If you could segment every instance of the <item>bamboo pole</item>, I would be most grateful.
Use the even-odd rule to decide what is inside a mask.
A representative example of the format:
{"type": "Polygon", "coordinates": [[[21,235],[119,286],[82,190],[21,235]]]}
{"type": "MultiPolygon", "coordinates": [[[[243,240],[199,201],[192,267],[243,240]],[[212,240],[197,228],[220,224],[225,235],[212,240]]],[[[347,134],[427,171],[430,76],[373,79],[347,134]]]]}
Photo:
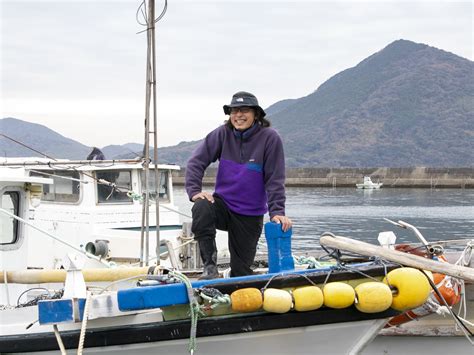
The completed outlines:
{"type": "Polygon", "coordinates": [[[136,164],[141,162],[142,158],[137,158],[133,159],[128,159],[106,160],[67,160],[53,161],[55,160],[47,161],[26,161],[18,162],[20,161],[12,162],[13,161],[0,162],[0,166],[12,166],[16,167],[25,166],[47,166],[78,165],[88,165],[95,166],[115,164],[121,164],[119,163],[128,164],[136,164]]]}
{"type": "MultiPolygon", "coordinates": [[[[54,269],[56,270],[34,270],[12,271],[0,271],[0,284],[5,283],[5,273],[9,284],[30,284],[53,283],[64,283],[66,278],[66,270],[54,269]]],[[[105,268],[86,269],[82,270],[82,273],[86,282],[105,282],[110,281],[112,282],[134,277],[134,276],[138,277],[149,274],[155,274],[159,273],[159,268],[147,267],[126,267],[122,268],[107,269],[105,268]]]]}
{"type": "Polygon", "coordinates": [[[404,265],[420,269],[422,269],[447,275],[465,280],[474,283],[474,269],[472,268],[436,261],[419,256],[385,248],[349,238],[337,236],[322,236],[320,239],[320,244],[328,247],[335,248],[352,252],[366,256],[375,256],[404,265]]]}

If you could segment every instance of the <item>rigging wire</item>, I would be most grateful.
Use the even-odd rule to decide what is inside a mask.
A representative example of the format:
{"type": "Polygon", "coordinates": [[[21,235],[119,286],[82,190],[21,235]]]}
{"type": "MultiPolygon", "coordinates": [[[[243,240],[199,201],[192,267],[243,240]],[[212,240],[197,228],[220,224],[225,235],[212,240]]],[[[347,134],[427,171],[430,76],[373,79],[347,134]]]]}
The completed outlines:
{"type": "MultiPolygon", "coordinates": [[[[143,0],[136,12],[136,19],[137,23],[143,26],[149,26],[147,18],[148,18],[146,2],[146,0],[143,0]],[[145,22],[141,22],[140,19],[140,14],[145,20],[145,22]]],[[[165,0],[164,6],[162,11],[154,21],[154,23],[156,23],[160,21],[164,16],[167,11],[168,4],[168,0],[165,0]]]]}
{"type": "MultiPolygon", "coordinates": [[[[92,179],[98,183],[98,184],[105,185],[112,187],[112,192],[116,191],[124,193],[129,191],[129,189],[125,187],[120,187],[115,184],[104,179],[101,179],[94,176],[83,171],[82,170],[82,174],[92,179]]],[[[52,160],[57,161],[58,160],[21,142],[10,137],[0,132],[0,135],[22,146],[35,152],[52,160]]],[[[71,166],[65,166],[65,169],[75,171],[79,173],[77,168],[85,165],[82,165],[77,167],[71,166]]],[[[49,164],[48,163],[48,167],[52,170],[63,170],[60,168],[56,168],[49,164]]],[[[107,167],[115,166],[112,164],[107,167]]]]}
{"type": "Polygon", "coordinates": [[[0,136],[4,136],[3,137],[12,141],[22,146],[39,154],[55,161],[57,161],[58,160],[54,158],[49,156],[46,154],[34,149],[35,148],[30,147],[27,145],[12,138],[2,133],[0,133],[0,136]]]}

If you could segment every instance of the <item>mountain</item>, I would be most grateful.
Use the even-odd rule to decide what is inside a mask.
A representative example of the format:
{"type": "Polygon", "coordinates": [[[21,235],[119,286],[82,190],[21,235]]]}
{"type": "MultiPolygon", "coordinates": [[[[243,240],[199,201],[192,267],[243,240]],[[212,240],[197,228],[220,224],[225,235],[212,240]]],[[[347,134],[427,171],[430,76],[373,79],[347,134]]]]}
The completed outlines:
{"type": "Polygon", "coordinates": [[[398,40],[364,60],[356,66],[339,73],[322,84],[316,91],[305,97],[293,101],[288,107],[268,116],[274,126],[280,133],[284,141],[288,166],[299,166],[363,167],[370,166],[472,166],[474,146],[474,62],[426,45],[403,40],[398,40]]]}
{"type": "Polygon", "coordinates": [[[13,118],[0,119],[0,133],[12,138],[36,150],[35,152],[12,141],[0,135],[0,155],[8,157],[28,157],[35,156],[42,157],[43,155],[37,152],[56,158],[79,159],[85,159],[92,149],[72,139],[65,137],[42,125],[28,122],[13,118]]]}
{"type": "MultiPolygon", "coordinates": [[[[266,109],[267,117],[282,136],[288,167],[400,167],[415,166],[438,167],[474,167],[474,62],[442,50],[405,40],[397,40],[353,67],[336,74],[307,96],[296,99],[286,99],[275,103],[266,109]]],[[[78,159],[85,158],[91,149],[73,140],[66,138],[43,126],[10,118],[0,119],[0,131],[49,155],[78,159]]],[[[159,149],[158,158],[161,163],[174,163],[184,166],[192,151],[200,141],[193,141],[159,149]]],[[[133,158],[141,154],[142,144],[129,143],[121,146],[114,145],[101,148],[107,158],[133,158]]],[[[5,156],[31,156],[32,152],[15,144],[0,136],[0,149],[5,156]]]]}
{"type": "MultiPolygon", "coordinates": [[[[92,150],[93,147],[89,147],[71,139],[65,137],[42,125],[29,122],[14,118],[5,118],[0,120],[0,151],[2,156],[11,157],[29,157],[36,156],[40,157],[49,156],[55,158],[80,159],[85,159],[92,150]],[[33,149],[29,149],[1,135],[2,134],[24,144],[33,149]]],[[[160,163],[178,164],[187,160],[191,152],[197,145],[200,141],[184,142],[172,147],[159,148],[159,159],[160,163]]],[[[143,155],[143,144],[133,143],[128,143],[123,145],[110,145],[100,148],[106,159],[110,159],[135,158],[143,155]]]]}
{"type": "Polygon", "coordinates": [[[102,148],[101,149],[107,159],[133,158],[143,155],[143,144],[133,143],[128,143],[123,145],[109,145],[102,148]]]}

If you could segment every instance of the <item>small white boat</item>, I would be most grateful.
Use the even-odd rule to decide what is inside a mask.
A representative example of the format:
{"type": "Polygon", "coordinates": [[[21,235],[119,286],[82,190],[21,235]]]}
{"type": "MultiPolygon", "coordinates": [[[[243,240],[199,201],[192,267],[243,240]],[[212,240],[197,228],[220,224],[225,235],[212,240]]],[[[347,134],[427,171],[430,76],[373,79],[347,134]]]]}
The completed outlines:
{"type": "Polygon", "coordinates": [[[364,176],[364,180],[363,183],[357,184],[356,185],[357,188],[360,189],[378,189],[384,184],[379,182],[377,183],[372,182],[370,176],[364,176]]]}

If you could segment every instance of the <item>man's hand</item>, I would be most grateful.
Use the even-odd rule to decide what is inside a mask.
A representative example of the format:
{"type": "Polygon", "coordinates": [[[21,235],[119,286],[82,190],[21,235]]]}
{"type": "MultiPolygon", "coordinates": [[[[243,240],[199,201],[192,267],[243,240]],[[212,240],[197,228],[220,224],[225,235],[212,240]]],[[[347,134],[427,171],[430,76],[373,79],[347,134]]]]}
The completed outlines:
{"type": "Polygon", "coordinates": [[[212,203],[214,203],[214,199],[211,193],[207,192],[200,192],[192,197],[191,199],[194,203],[197,199],[206,199],[212,203]]]}
{"type": "Polygon", "coordinates": [[[275,216],[271,218],[271,221],[278,223],[282,225],[282,230],[285,232],[289,230],[292,226],[292,220],[285,216],[275,215],[275,216]]]}

